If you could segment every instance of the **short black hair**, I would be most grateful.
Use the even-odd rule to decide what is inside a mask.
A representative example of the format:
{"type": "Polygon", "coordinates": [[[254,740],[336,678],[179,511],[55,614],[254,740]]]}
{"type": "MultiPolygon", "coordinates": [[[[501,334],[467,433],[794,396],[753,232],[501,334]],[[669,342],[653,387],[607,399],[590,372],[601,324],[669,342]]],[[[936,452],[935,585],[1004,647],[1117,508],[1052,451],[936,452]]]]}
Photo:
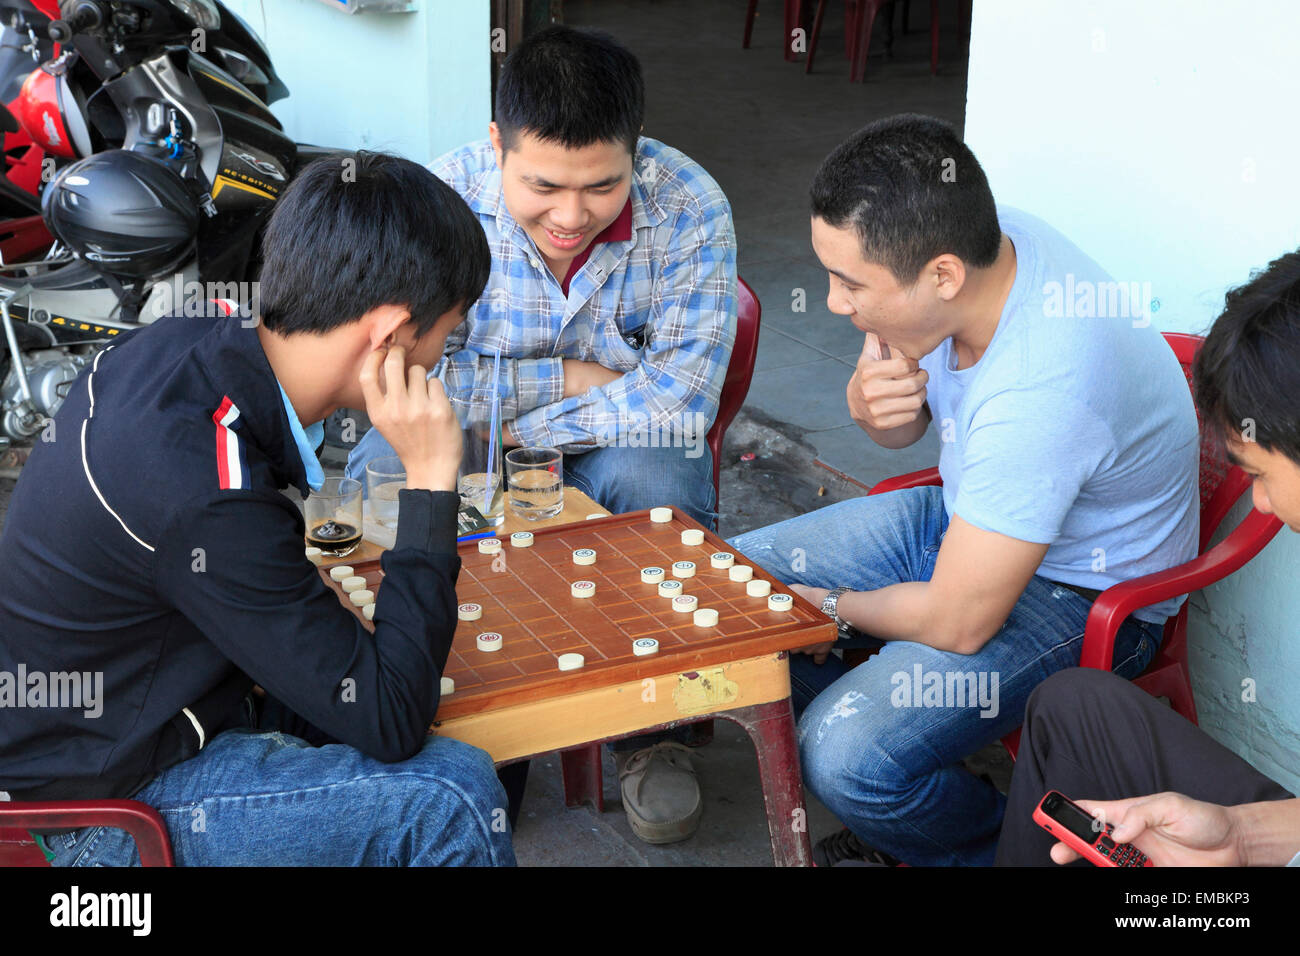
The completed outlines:
{"type": "Polygon", "coordinates": [[[1002,237],[994,199],[981,166],[950,125],[935,118],[916,114],[901,114],[873,122],[853,134],[823,161],[810,188],[812,214],[835,228],[853,227],[858,235],[864,259],[887,268],[902,286],[914,283],[925,264],[941,254],[951,253],[973,267],[989,267],[997,258],[1002,237]]]}
{"type": "Polygon", "coordinates": [[[481,295],[490,273],[491,255],[481,224],[462,198],[439,178],[413,161],[383,153],[361,151],[332,154],[312,161],[299,172],[277,202],[263,238],[259,293],[261,320],[268,330],[282,334],[327,332],[383,305],[399,305],[410,310],[417,337],[428,333],[441,315],[458,306],[468,309],[481,295]]]}
{"type": "Polygon", "coordinates": [[[1300,252],[1290,252],[1271,262],[1267,268],[1225,295],[1225,306],[1199,350],[1193,366],[1196,400],[1205,428],[1222,442],[1229,435],[1241,441],[1243,432],[1253,432],[1254,441],[1267,452],[1278,451],[1300,465],[1300,252]]]}
{"type": "Polygon", "coordinates": [[[494,114],[506,152],[514,146],[518,133],[525,132],[567,148],[579,148],[601,142],[622,142],[633,155],[644,120],[644,84],[639,59],[608,34],[553,25],[528,37],[508,56],[499,75],[494,114]]]}

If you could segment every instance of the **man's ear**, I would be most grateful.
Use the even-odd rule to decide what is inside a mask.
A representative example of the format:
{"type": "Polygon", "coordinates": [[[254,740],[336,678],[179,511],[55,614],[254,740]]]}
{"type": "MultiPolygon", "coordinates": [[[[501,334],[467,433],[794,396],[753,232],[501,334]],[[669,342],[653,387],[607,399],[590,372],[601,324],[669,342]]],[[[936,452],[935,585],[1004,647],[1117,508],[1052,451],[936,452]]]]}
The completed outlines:
{"type": "Polygon", "coordinates": [[[493,148],[496,157],[496,161],[499,169],[503,168],[504,155],[503,142],[499,127],[495,121],[489,122],[489,138],[493,148]]]}
{"type": "Polygon", "coordinates": [[[966,268],[964,262],[957,256],[950,254],[942,254],[930,262],[925,269],[923,274],[933,277],[937,296],[944,301],[951,301],[963,288],[966,276],[966,268]]]}
{"type": "Polygon", "coordinates": [[[367,340],[372,350],[391,344],[399,328],[411,318],[410,310],[403,305],[387,304],[373,308],[362,315],[360,322],[367,331],[367,340]]]}

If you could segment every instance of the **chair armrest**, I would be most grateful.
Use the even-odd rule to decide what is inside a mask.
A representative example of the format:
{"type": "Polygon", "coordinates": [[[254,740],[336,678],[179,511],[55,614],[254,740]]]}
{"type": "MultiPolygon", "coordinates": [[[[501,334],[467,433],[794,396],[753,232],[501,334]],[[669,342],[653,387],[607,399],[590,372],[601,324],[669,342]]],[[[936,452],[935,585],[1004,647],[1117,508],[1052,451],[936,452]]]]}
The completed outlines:
{"type": "Polygon", "coordinates": [[[897,490],[927,486],[941,486],[942,482],[937,466],[886,479],[876,484],[867,493],[871,495],[897,490]]]}
{"type": "Polygon", "coordinates": [[[169,838],[161,817],[154,808],[137,801],[125,800],[103,800],[99,801],[17,802],[0,802],[0,825],[28,829],[45,830],[94,826],[108,826],[124,830],[134,838],[143,866],[174,866],[174,861],[169,838]]]}
{"type": "Polygon", "coordinates": [[[1190,593],[1229,576],[1254,558],[1281,529],[1283,523],[1275,517],[1252,509],[1233,532],[1219,544],[1192,560],[1176,567],[1123,582],[1104,591],[1094,603],[1088,618],[1080,666],[1109,670],[1113,663],[1114,641],[1119,627],[1127,617],[1139,608],[1190,593]]]}

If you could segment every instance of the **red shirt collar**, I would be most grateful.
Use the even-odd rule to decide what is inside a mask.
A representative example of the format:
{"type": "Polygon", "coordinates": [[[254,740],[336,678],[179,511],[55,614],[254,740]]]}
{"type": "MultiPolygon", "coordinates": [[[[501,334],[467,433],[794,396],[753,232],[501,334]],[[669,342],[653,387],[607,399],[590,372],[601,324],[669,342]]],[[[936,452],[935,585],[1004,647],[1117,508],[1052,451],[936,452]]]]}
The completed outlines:
{"type": "Polygon", "coordinates": [[[618,241],[629,241],[632,237],[632,221],[633,213],[631,196],[616,219],[592,240],[585,249],[572,260],[569,268],[561,283],[563,292],[567,297],[571,280],[588,260],[595,246],[599,243],[618,241]]]}

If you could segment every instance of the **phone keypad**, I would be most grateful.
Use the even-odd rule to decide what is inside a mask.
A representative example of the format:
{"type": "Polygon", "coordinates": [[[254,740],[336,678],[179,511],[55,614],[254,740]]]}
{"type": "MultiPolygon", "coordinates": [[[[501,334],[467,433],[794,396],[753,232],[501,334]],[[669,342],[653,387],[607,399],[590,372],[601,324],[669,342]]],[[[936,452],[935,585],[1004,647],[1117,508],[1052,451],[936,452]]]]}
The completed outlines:
{"type": "Polygon", "coordinates": [[[1096,849],[1103,857],[1107,857],[1115,866],[1124,867],[1145,867],[1148,858],[1143,854],[1132,844],[1116,844],[1109,835],[1113,830],[1113,825],[1106,825],[1106,835],[1100,837],[1096,844],[1096,849]]]}

